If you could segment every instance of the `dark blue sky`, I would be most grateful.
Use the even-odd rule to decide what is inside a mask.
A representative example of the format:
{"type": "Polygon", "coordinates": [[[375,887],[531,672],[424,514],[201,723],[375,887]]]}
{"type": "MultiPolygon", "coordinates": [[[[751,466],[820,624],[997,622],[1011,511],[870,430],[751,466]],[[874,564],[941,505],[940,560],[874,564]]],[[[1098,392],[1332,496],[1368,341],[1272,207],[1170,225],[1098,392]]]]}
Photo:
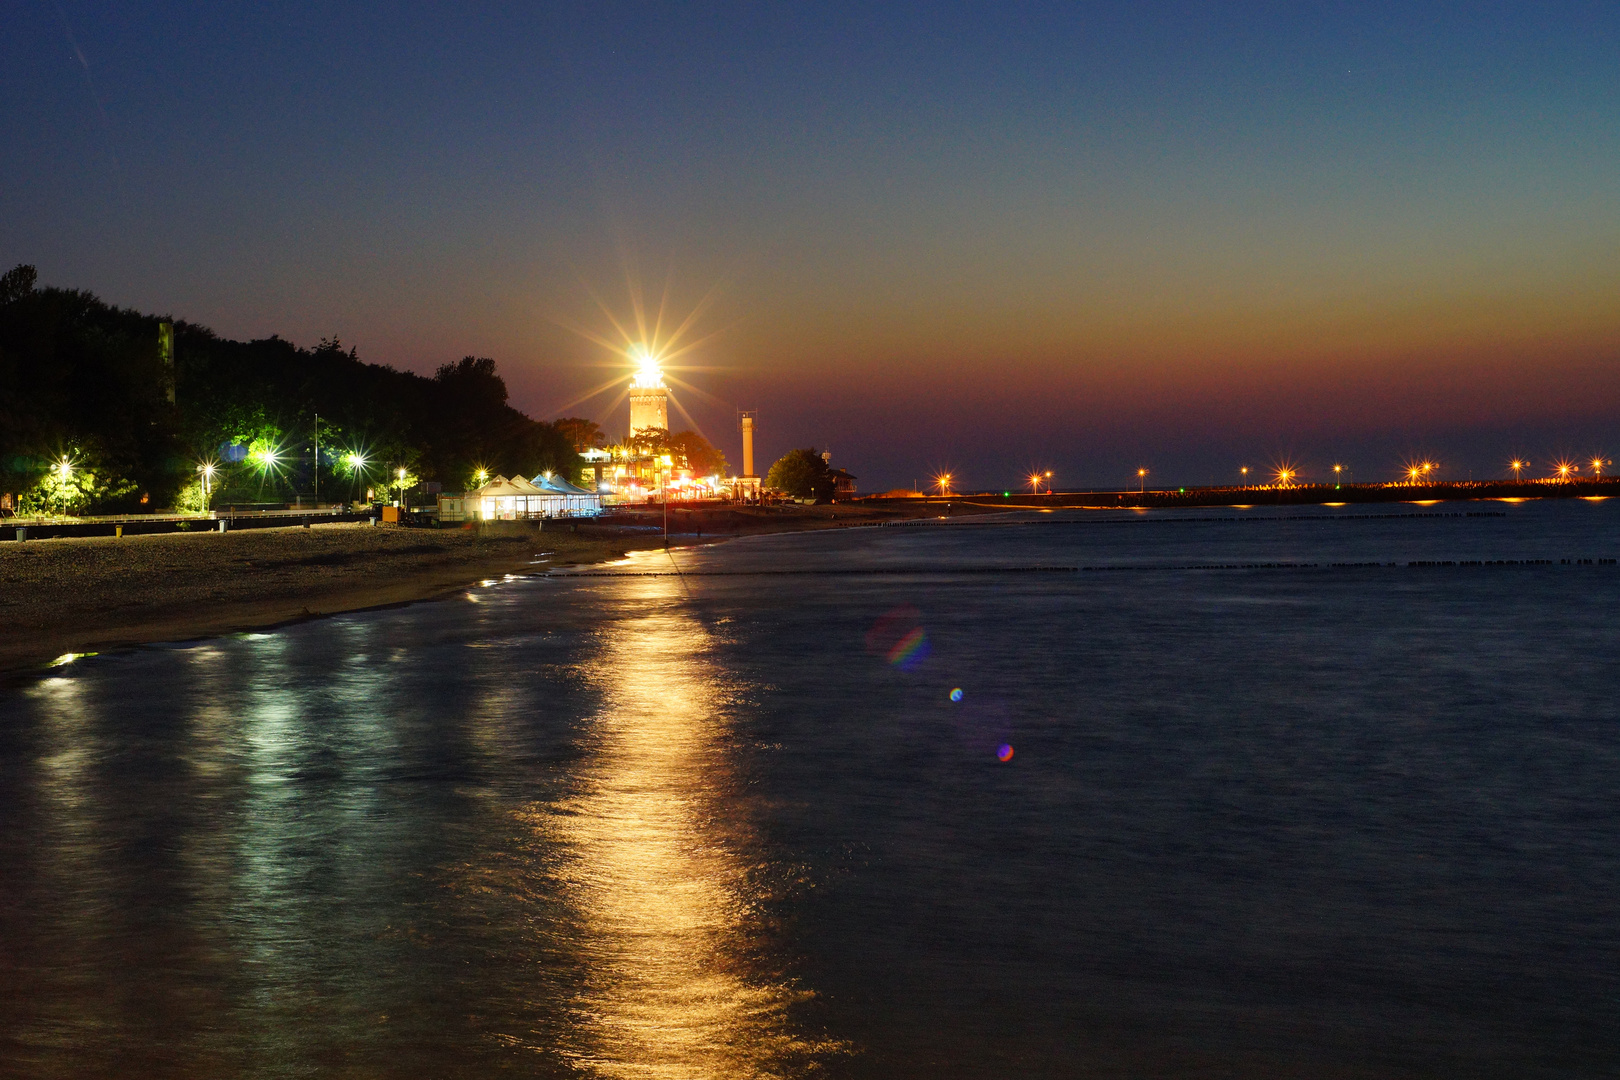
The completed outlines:
{"type": "MultiPolygon", "coordinates": [[[[342,337],[367,359],[423,370],[470,352],[496,356],[520,406],[543,417],[614,375],[612,353],[565,326],[612,335],[590,292],[628,319],[631,279],[684,314],[713,292],[689,340],[715,334],[684,357],[685,402],[704,430],[736,456],[732,406],[760,408],[768,453],[815,440],[875,488],[951,467],[970,485],[1000,486],[1037,463],[1071,483],[1119,483],[1146,464],[1162,482],[1200,482],[1286,456],[1315,471],[1343,457],[1363,480],[1388,476],[1407,454],[1434,454],[1456,475],[1497,471],[1507,456],[1614,451],[1620,430],[1620,11],[1611,5],[1177,4],[660,7],[650,5],[372,6],[8,3],[0,43],[0,263],[35,262],[46,282],[90,288],[111,301],[201,321],[230,336],[342,337]]],[[[622,427],[610,392],[568,409],[622,427]]]]}

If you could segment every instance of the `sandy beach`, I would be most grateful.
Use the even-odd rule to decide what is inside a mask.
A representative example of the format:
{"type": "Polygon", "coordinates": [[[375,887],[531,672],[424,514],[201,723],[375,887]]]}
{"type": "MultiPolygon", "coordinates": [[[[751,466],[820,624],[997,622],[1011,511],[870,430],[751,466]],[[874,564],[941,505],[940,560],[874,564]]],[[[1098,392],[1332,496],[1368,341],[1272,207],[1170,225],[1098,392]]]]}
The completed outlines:
{"type": "MultiPolygon", "coordinates": [[[[483,529],[422,529],[344,524],[249,530],[41,540],[0,545],[0,674],[13,675],[40,668],[68,654],[107,651],[151,642],[186,640],[272,626],[341,612],[437,598],[491,575],[537,573],[562,566],[602,562],[663,543],[660,514],[644,513],[629,527],[580,524],[574,532],[554,521],[543,532],[509,522],[483,529]]],[[[941,514],[939,506],[886,504],[882,509],[845,505],[672,512],[672,546],[719,542],[738,535],[864,525],[941,514]]]]}

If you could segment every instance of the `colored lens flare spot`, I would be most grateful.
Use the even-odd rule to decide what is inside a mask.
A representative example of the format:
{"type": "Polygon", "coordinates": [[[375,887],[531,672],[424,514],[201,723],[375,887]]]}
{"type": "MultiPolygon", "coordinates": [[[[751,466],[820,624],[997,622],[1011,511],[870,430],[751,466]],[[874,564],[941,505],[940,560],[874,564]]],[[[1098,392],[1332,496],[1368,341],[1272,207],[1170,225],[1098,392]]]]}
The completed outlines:
{"type": "Polygon", "coordinates": [[[902,670],[915,670],[929,654],[929,643],[921,621],[921,612],[909,605],[902,605],[880,617],[866,635],[866,645],[869,652],[881,656],[890,664],[902,670]]]}
{"type": "Polygon", "coordinates": [[[949,694],[949,699],[953,702],[962,702],[964,695],[961,688],[953,688],[949,694]]]}
{"type": "Polygon", "coordinates": [[[1011,760],[1014,755],[1014,748],[1009,744],[1002,744],[997,751],[997,756],[1000,761],[1005,763],[1011,760]]]}

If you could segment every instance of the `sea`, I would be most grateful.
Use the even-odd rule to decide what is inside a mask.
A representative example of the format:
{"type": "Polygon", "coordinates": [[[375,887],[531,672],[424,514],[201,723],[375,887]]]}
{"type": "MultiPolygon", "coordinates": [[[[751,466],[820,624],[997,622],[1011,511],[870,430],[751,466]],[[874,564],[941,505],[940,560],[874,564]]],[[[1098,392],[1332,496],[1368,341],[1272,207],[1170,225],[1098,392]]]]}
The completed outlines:
{"type": "Polygon", "coordinates": [[[1009,513],[738,540],[483,581],[450,598],[220,638],[82,657],[0,688],[0,1075],[36,1077],[1198,1077],[1616,1077],[1620,1063],[1620,501],[1551,501],[1009,513]]]}

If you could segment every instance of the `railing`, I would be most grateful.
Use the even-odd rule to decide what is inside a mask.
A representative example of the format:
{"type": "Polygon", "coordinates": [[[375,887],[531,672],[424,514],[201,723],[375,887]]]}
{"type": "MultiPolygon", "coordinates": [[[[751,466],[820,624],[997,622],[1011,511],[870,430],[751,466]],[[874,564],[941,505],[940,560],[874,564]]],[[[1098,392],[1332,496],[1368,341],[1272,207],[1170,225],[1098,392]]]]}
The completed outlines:
{"type": "Polygon", "coordinates": [[[297,518],[327,516],[343,516],[366,513],[370,507],[351,509],[345,507],[330,506],[322,508],[245,510],[232,509],[214,510],[202,513],[140,514],[68,516],[49,515],[24,517],[8,515],[0,519],[7,526],[53,526],[105,524],[170,523],[186,521],[202,521],[233,520],[239,518],[297,518]]]}

